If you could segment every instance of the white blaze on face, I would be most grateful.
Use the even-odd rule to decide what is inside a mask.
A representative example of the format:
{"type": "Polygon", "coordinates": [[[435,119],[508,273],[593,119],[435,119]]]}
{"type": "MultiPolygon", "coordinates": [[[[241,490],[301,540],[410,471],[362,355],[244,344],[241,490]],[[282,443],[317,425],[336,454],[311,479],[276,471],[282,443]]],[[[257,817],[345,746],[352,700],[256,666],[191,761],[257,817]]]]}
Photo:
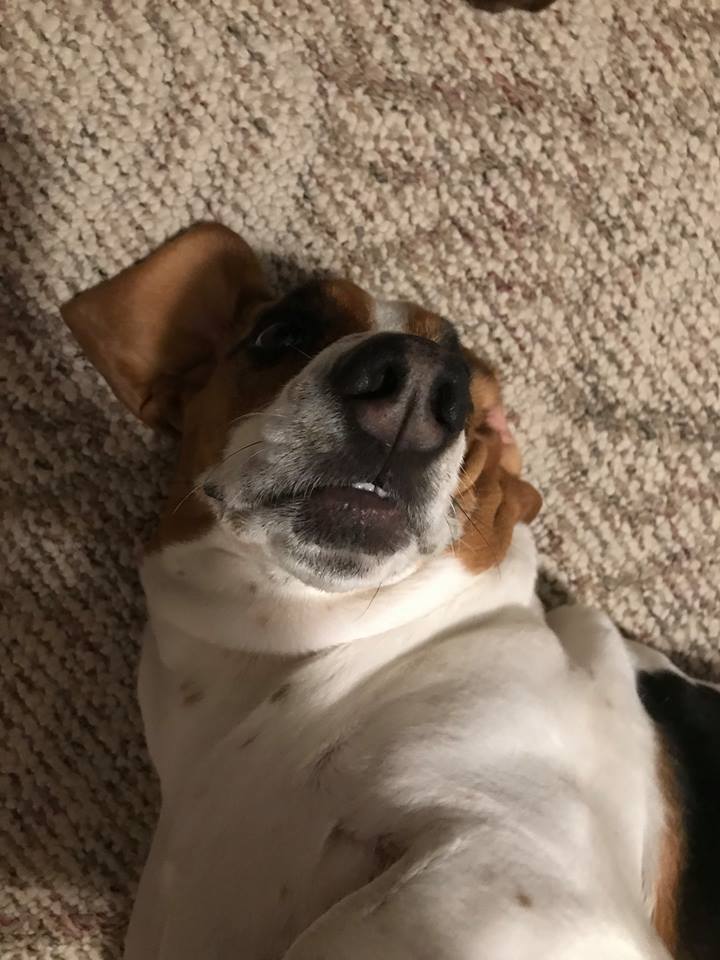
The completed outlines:
{"type": "Polygon", "coordinates": [[[378,332],[408,332],[408,325],[410,306],[409,302],[398,300],[386,300],[374,299],[373,316],[374,326],[378,332]]]}

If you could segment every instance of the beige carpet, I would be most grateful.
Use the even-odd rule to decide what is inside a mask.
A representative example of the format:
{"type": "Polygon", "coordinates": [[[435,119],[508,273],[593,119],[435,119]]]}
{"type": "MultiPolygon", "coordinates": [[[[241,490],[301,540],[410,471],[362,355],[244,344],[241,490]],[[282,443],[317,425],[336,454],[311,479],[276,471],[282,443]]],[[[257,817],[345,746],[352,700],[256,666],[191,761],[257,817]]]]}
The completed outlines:
{"type": "Polygon", "coordinates": [[[63,331],[56,308],[70,294],[117,270],[195,219],[217,218],[248,236],[284,283],[319,268],[349,275],[377,291],[418,298],[446,313],[506,374],[509,402],[520,418],[529,472],[546,493],[546,508],[538,530],[551,584],[608,609],[624,627],[701,668],[720,673],[718,574],[720,453],[718,439],[720,340],[720,5],[708,0],[565,0],[538,17],[481,15],[456,0],[135,1],[11,0],[0,25],[2,140],[0,147],[2,318],[2,622],[0,774],[0,957],[117,958],[131,895],[154,816],[155,788],[145,763],[133,688],[141,610],[134,553],[156,510],[172,451],[124,414],[63,331]]]}

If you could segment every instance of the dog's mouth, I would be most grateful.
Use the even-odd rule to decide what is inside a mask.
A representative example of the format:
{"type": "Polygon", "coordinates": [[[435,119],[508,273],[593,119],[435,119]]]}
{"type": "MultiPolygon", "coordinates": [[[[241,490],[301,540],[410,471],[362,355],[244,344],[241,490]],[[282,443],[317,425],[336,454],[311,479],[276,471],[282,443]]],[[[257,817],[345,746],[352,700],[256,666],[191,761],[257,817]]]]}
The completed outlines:
{"type": "Polygon", "coordinates": [[[347,483],[320,486],[303,495],[275,495],[264,505],[284,512],[291,521],[294,533],[302,540],[310,540],[318,546],[344,550],[357,550],[367,554],[384,555],[393,553],[405,546],[411,537],[411,527],[408,509],[388,488],[377,482],[356,481],[347,483]]]}

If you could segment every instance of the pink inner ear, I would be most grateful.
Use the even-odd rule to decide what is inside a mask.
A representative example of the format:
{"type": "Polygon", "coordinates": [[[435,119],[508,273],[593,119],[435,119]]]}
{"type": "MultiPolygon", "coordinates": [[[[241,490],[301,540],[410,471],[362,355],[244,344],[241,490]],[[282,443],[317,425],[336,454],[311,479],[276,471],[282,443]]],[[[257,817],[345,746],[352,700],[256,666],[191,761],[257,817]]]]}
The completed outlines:
{"type": "Polygon", "coordinates": [[[514,445],[515,441],[514,436],[510,428],[505,411],[502,405],[497,405],[489,410],[486,416],[486,422],[488,426],[499,434],[504,445],[514,445]]]}

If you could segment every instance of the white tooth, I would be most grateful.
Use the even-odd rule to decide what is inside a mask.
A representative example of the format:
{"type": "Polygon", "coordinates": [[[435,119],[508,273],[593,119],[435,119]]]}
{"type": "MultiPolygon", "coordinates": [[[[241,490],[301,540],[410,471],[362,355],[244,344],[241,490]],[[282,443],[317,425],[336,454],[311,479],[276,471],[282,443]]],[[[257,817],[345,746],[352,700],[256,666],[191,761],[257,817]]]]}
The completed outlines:
{"type": "Polygon", "coordinates": [[[387,498],[389,495],[384,489],[372,483],[360,482],[355,482],[351,484],[353,488],[373,493],[380,498],[387,498]]]}

